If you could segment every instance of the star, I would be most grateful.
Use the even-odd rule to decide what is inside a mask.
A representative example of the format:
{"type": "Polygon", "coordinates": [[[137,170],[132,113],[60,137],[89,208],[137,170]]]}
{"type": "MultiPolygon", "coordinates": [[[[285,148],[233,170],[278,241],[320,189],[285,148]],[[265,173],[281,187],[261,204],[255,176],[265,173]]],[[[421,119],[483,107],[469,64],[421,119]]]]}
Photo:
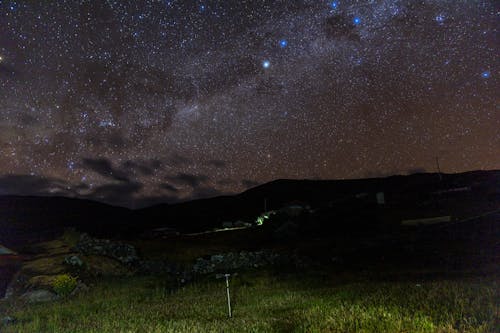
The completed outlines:
{"type": "Polygon", "coordinates": [[[63,178],[72,185],[78,185],[83,174],[96,188],[85,187],[90,199],[102,192],[99,188],[115,182],[105,170],[128,174],[131,188],[126,201],[156,196],[158,185],[182,172],[188,175],[174,181],[191,183],[195,173],[207,182],[196,188],[179,186],[174,198],[186,200],[198,190],[241,191],[246,183],[263,182],[277,178],[360,178],[372,173],[385,174],[417,168],[435,169],[424,151],[450,150],[445,167],[451,172],[500,167],[500,157],[490,138],[496,134],[496,78],[495,1],[415,1],[411,0],[385,1],[295,1],[295,5],[276,7],[276,1],[195,0],[38,1],[0,0],[0,22],[7,28],[0,42],[0,190],[3,176],[14,173],[63,178]],[[459,135],[465,131],[475,134],[465,138],[459,135]],[[91,158],[96,162],[88,164],[81,161],[91,158]],[[316,168],[326,160],[328,167],[316,168]],[[152,173],[155,163],[162,166],[152,173]]]}
{"type": "Polygon", "coordinates": [[[435,17],[435,21],[440,24],[443,24],[445,20],[445,16],[442,14],[440,14],[435,17]]]}
{"type": "Polygon", "coordinates": [[[490,77],[491,76],[491,72],[487,70],[488,71],[483,71],[481,74],[482,77],[486,79],[490,77]]]}

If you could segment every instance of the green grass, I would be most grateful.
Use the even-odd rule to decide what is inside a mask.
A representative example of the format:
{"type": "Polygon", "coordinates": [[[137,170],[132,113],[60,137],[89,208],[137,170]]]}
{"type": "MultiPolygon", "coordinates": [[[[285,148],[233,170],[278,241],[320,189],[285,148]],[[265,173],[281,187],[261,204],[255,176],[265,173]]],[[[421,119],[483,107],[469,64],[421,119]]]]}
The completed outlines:
{"type": "Polygon", "coordinates": [[[494,278],[471,278],[464,280],[447,280],[419,282],[370,282],[332,275],[314,276],[277,276],[264,272],[241,274],[233,279],[231,287],[235,318],[228,319],[223,281],[210,277],[173,292],[168,291],[166,280],[158,277],[136,277],[124,279],[102,281],[86,294],[55,303],[36,305],[8,304],[11,308],[6,311],[0,307],[0,312],[17,317],[20,323],[8,327],[5,332],[188,332],[404,332],[499,332],[498,285],[494,278]]]}

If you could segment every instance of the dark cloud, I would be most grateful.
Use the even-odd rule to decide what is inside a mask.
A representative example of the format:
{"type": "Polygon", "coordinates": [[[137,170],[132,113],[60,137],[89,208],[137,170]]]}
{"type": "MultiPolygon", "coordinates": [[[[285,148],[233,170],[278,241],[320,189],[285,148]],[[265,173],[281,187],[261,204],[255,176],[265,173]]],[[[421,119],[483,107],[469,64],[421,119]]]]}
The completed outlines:
{"type": "Polygon", "coordinates": [[[151,160],[129,160],[122,163],[122,168],[125,169],[139,172],[140,174],[148,176],[153,175],[157,170],[161,168],[162,164],[161,160],[153,159],[151,160]]]}
{"type": "Polygon", "coordinates": [[[159,189],[160,188],[167,191],[176,193],[179,192],[179,189],[176,187],[170,184],[166,183],[163,183],[159,185],[159,189]]]}
{"type": "Polygon", "coordinates": [[[197,175],[184,173],[180,173],[175,176],[171,176],[167,177],[167,180],[179,185],[185,185],[189,186],[193,188],[197,188],[201,185],[209,180],[209,177],[205,175],[197,175]]]}
{"type": "Polygon", "coordinates": [[[127,174],[121,170],[114,168],[110,160],[104,159],[98,159],[84,158],[82,161],[82,166],[95,172],[103,176],[104,177],[127,182],[130,180],[127,174]]]}
{"type": "Polygon", "coordinates": [[[228,179],[223,179],[217,180],[217,185],[224,186],[229,186],[234,185],[240,182],[231,179],[227,178],[228,179]]]}
{"type": "Polygon", "coordinates": [[[0,195],[36,195],[59,194],[72,195],[72,190],[70,184],[64,181],[58,179],[27,175],[5,175],[0,177],[0,195]]]}
{"type": "Polygon", "coordinates": [[[119,182],[109,183],[95,187],[91,187],[85,183],[71,184],[63,180],[58,179],[27,175],[5,175],[0,177],[0,196],[5,195],[36,196],[64,196],[98,201],[114,205],[132,208],[140,208],[159,203],[172,202],[176,202],[180,199],[176,196],[162,195],[154,197],[144,197],[141,195],[143,188],[143,184],[136,182],[119,182]]]}
{"type": "Polygon", "coordinates": [[[93,147],[102,149],[105,148],[112,149],[113,151],[118,150],[124,150],[132,145],[132,141],[124,135],[120,129],[112,128],[102,128],[99,133],[99,135],[92,131],[83,136],[82,139],[85,143],[93,147]]]}
{"type": "Polygon", "coordinates": [[[107,184],[97,187],[90,193],[86,195],[86,197],[92,199],[101,201],[112,204],[130,207],[135,207],[135,195],[139,193],[143,187],[143,185],[139,183],[135,182],[124,182],[118,183],[107,184]]]}
{"type": "Polygon", "coordinates": [[[167,159],[166,164],[173,167],[180,167],[194,163],[193,162],[193,161],[186,157],[177,153],[172,153],[167,159]]]}

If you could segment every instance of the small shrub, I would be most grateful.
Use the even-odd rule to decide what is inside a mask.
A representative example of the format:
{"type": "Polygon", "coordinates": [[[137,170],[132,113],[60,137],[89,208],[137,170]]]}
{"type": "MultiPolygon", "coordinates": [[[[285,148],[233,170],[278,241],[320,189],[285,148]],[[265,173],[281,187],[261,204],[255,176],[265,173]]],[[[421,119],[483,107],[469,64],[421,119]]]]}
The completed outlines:
{"type": "Polygon", "coordinates": [[[61,274],[56,277],[53,282],[52,286],[54,291],[60,296],[65,297],[69,295],[76,287],[78,282],[76,278],[70,275],[66,274],[61,274]]]}

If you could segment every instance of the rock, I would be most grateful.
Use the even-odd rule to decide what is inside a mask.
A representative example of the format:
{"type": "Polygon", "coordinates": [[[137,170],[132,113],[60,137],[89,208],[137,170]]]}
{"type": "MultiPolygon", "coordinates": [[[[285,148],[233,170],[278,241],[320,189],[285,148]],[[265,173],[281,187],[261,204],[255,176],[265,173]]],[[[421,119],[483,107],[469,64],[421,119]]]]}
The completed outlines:
{"type": "Polygon", "coordinates": [[[172,274],[174,275],[182,271],[182,269],[176,265],[166,261],[160,260],[143,260],[138,263],[139,271],[143,273],[151,273],[155,274],[164,273],[172,274]]]}
{"type": "Polygon", "coordinates": [[[58,275],[36,275],[38,276],[33,276],[28,278],[27,282],[24,284],[27,290],[42,290],[44,289],[49,290],[53,289],[54,281],[57,279],[58,275]]]}
{"type": "Polygon", "coordinates": [[[41,289],[42,290],[36,290],[27,292],[23,294],[20,298],[28,302],[29,303],[36,303],[49,302],[54,301],[58,299],[58,296],[54,293],[50,291],[41,289]]]}
{"type": "Polygon", "coordinates": [[[82,234],[76,247],[77,251],[84,254],[107,256],[117,260],[124,264],[134,264],[138,262],[139,258],[136,249],[131,245],[118,242],[113,242],[109,240],[105,239],[98,239],[90,237],[89,234],[82,234]]]}
{"type": "Polygon", "coordinates": [[[80,268],[83,267],[84,263],[79,257],[75,255],[70,255],[72,256],[69,256],[64,259],[64,263],[71,266],[80,268]]]}
{"type": "Polygon", "coordinates": [[[75,288],[70,294],[71,296],[75,296],[75,295],[83,293],[89,290],[90,289],[85,283],[79,282],[75,288]]]}
{"type": "Polygon", "coordinates": [[[6,326],[14,324],[17,322],[17,319],[14,318],[9,316],[4,316],[0,321],[1,326],[6,326]]]}
{"type": "Polygon", "coordinates": [[[210,258],[198,258],[192,267],[193,274],[203,275],[223,271],[232,271],[240,269],[247,269],[256,268],[273,265],[286,265],[299,268],[307,267],[309,264],[309,259],[296,255],[283,255],[267,250],[250,252],[243,251],[236,253],[232,252],[223,254],[218,254],[210,256],[210,258]]]}

